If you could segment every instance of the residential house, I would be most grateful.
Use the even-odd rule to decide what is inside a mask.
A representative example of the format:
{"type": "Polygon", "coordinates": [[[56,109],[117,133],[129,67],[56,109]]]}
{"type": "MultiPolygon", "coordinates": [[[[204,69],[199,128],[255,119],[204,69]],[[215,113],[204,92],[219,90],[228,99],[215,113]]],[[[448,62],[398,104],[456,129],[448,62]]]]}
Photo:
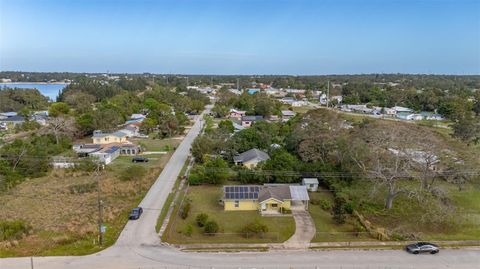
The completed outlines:
{"type": "Polygon", "coordinates": [[[72,148],[74,152],[76,152],[77,153],[79,157],[86,157],[90,154],[94,152],[98,151],[102,149],[102,145],[98,144],[74,144],[72,148]]]}
{"type": "Polygon", "coordinates": [[[241,125],[246,128],[251,127],[253,123],[263,120],[263,116],[245,116],[241,117],[241,125]]]}
{"type": "Polygon", "coordinates": [[[126,134],[127,138],[136,137],[140,135],[140,130],[139,126],[133,124],[129,124],[127,125],[119,131],[125,134],[126,134]]]}
{"type": "Polygon", "coordinates": [[[7,127],[5,128],[8,129],[13,128],[17,125],[24,123],[25,121],[24,117],[14,114],[16,115],[12,115],[7,113],[3,113],[2,116],[4,117],[0,118],[0,124],[2,124],[7,127]]]}
{"type": "Polygon", "coordinates": [[[127,136],[128,135],[123,132],[119,131],[117,131],[113,133],[104,133],[101,131],[97,130],[96,132],[95,130],[92,138],[94,144],[101,144],[118,143],[122,143],[127,142],[127,136]]]}
{"type": "Polygon", "coordinates": [[[246,111],[243,111],[234,109],[230,109],[229,114],[229,118],[234,118],[238,120],[241,120],[242,117],[246,115],[246,111]]]}
{"type": "Polygon", "coordinates": [[[110,163],[120,155],[121,148],[118,146],[111,146],[103,148],[100,150],[89,154],[89,156],[97,159],[101,162],[107,165],[110,163]]]}
{"type": "Polygon", "coordinates": [[[239,165],[244,166],[250,169],[256,167],[259,163],[267,160],[270,159],[269,155],[266,153],[260,150],[256,149],[252,149],[238,155],[233,157],[233,158],[235,165],[239,165]]]}
{"type": "Polygon", "coordinates": [[[413,112],[413,110],[409,108],[399,106],[395,106],[391,108],[397,113],[402,112],[411,112],[409,113],[413,112]]]}
{"type": "Polygon", "coordinates": [[[264,185],[228,186],[223,187],[224,194],[222,200],[225,211],[258,211],[263,215],[283,213],[290,211],[292,206],[303,205],[308,207],[309,196],[305,186],[282,184],[268,184],[264,185]]]}
{"type": "Polygon", "coordinates": [[[424,120],[440,120],[440,121],[445,119],[442,115],[431,112],[422,112],[421,111],[420,116],[421,114],[424,120]]]}
{"type": "Polygon", "coordinates": [[[409,112],[397,112],[396,115],[397,118],[404,120],[422,120],[423,118],[424,117],[420,114],[413,113],[409,112]]]}
{"type": "Polygon", "coordinates": [[[296,115],[296,113],[290,110],[283,110],[281,111],[282,115],[282,121],[285,122],[289,120],[296,115]]]}
{"type": "Polygon", "coordinates": [[[306,186],[307,190],[312,192],[316,192],[318,189],[319,182],[317,178],[303,178],[302,181],[302,185],[306,186]]]}

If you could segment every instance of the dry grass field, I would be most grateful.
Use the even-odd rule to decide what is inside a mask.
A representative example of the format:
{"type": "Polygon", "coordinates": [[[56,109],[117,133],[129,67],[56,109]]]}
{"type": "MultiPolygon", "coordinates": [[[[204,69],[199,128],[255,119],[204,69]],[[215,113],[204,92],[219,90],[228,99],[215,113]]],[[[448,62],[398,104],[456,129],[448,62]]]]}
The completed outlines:
{"type": "MultiPolygon", "coordinates": [[[[47,176],[28,180],[5,193],[0,193],[0,203],[2,207],[0,214],[0,220],[23,220],[32,227],[30,234],[22,239],[0,242],[0,257],[40,255],[79,255],[91,253],[113,244],[123,227],[127,221],[127,216],[131,208],[137,205],[151,185],[158,176],[173,152],[162,155],[157,155],[148,163],[141,163],[133,164],[129,161],[125,161],[123,157],[116,160],[99,174],[100,193],[104,206],[104,222],[107,227],[105,238],[105,244],[100,248],[97,243],[98,237],[97,229],[98,211],[97,195],[98,195],[97,179],[94,173],[84,172],[77,172],[59,169],[51,171],[47,176]],[[125,168],[132,166],[144,166],[145,175],[128,180],[120,180],[120,175],[125,168]]],[[[149,141],[152,147],[161,147],[170,143],[173,149],[181,140],[165,140],[149,141]]]]}

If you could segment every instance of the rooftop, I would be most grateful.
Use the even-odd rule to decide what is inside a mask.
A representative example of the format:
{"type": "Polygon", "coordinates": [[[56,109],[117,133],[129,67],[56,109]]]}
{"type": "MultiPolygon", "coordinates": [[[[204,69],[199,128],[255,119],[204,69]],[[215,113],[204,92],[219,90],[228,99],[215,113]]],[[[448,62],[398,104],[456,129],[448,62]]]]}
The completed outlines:
{"type": "Polygon", "coordinates": [[[234,161],[237,162],[247,162],[254,159],[257,159],[261,161],[265,161],[269,159],[270,159],[269,155],[266,153],[260,150],[256,149],[252,149],[235,156],[234,157],[234,161]]]}

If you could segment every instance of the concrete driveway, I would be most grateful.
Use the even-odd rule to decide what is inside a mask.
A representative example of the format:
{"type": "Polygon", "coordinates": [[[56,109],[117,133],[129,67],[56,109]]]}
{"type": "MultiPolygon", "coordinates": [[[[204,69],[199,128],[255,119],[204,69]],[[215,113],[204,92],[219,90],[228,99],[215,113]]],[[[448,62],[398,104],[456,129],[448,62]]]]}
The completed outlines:
{"type": "Polygon", "coordinates": [[[315,235],[316,231],[315,225],[309,213],[303,205],[292,205],[292,214],[295,220],[296,228],[294,235],[286,241],[284,242],[283,247],[287,249],[308,249],[310,245],[310,241],[312,240],[315,235]]]}

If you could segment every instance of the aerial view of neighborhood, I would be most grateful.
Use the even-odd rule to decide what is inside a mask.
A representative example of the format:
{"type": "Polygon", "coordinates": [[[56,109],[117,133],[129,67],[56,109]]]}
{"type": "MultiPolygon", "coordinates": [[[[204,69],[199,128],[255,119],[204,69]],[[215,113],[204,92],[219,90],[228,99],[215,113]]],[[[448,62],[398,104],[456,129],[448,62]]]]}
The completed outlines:
{"type": "Polygon", "coordinates": [[[0,0],[0,269],[241,269],[408,269],[480,269],[480,2],[469,0],[341,1],[285,0],[231,0],[134,1],[0,0]]]}

